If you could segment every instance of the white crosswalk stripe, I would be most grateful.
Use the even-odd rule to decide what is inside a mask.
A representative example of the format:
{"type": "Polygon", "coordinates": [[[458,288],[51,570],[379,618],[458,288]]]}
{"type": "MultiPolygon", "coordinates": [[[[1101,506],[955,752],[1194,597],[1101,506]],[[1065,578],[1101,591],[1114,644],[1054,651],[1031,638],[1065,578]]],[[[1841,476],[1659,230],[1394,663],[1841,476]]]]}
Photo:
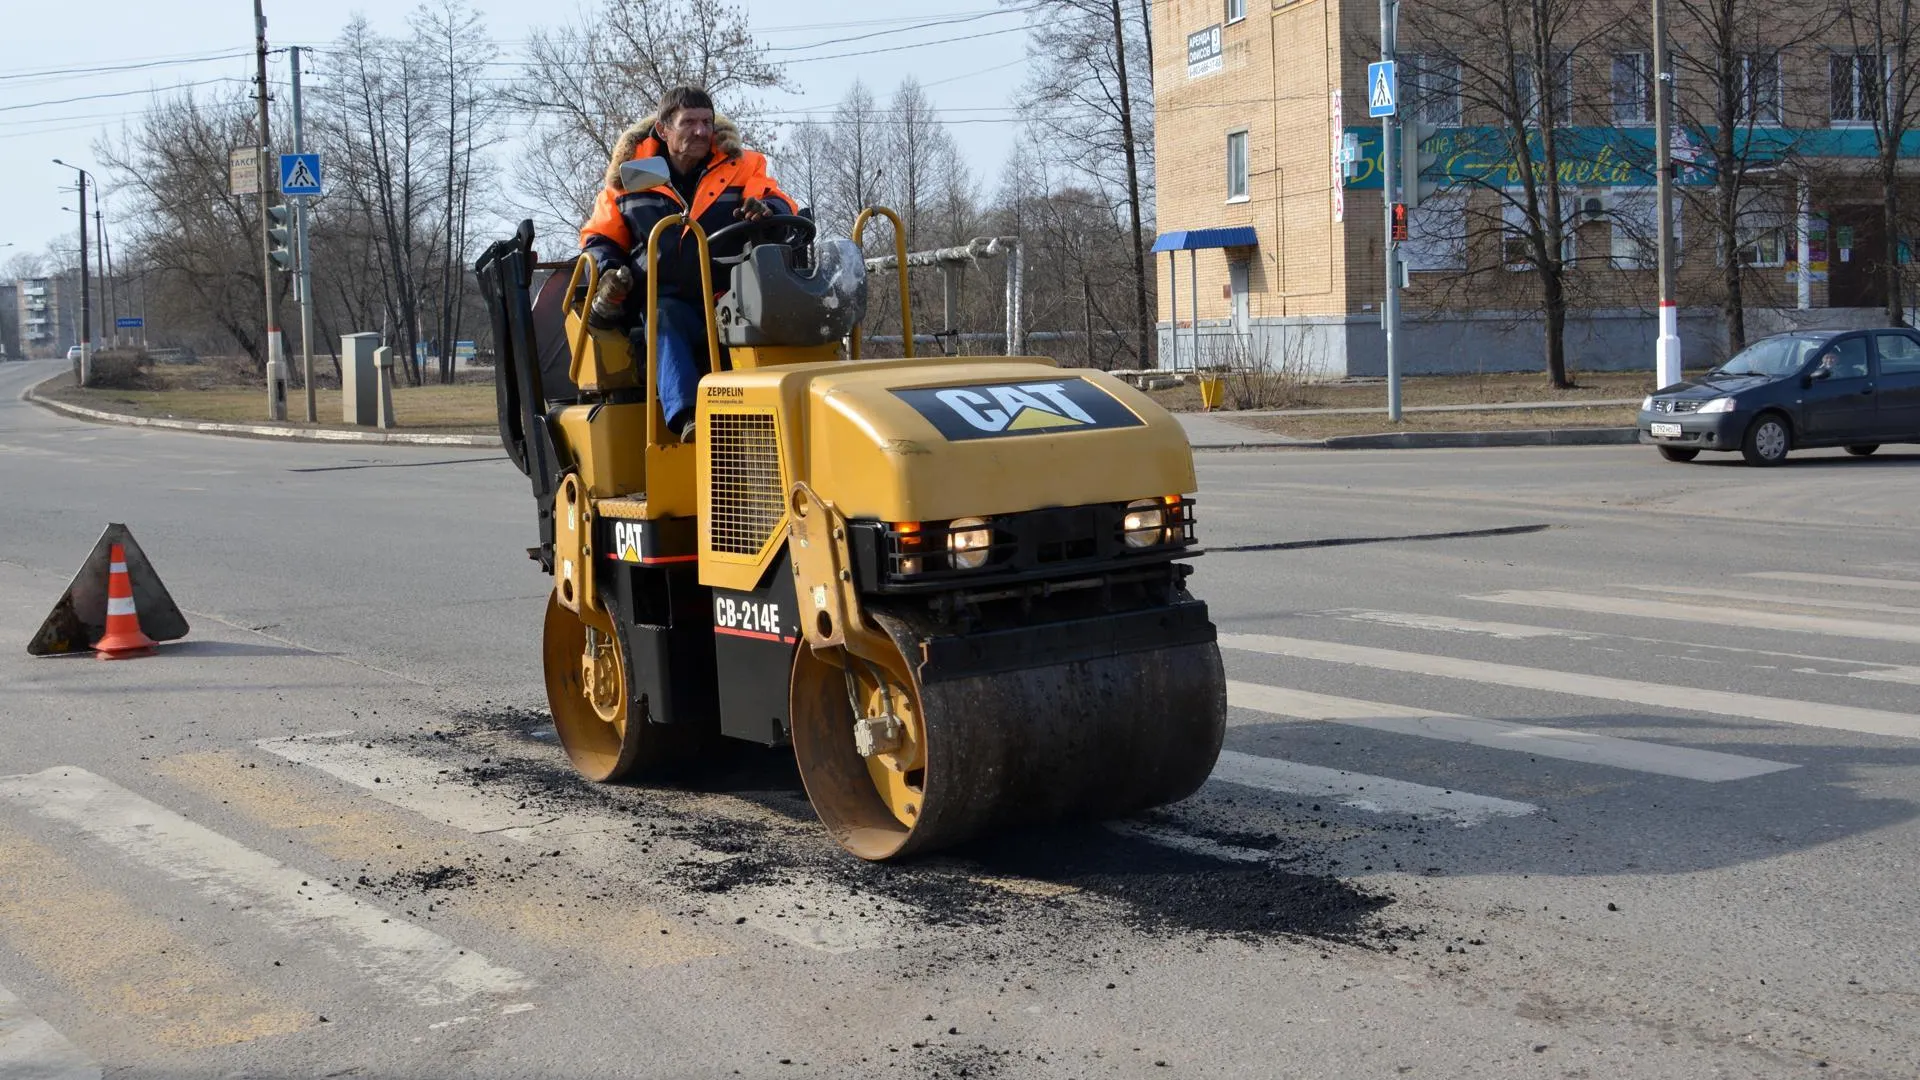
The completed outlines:
{"type": "Polygon", "coordinates": [[[1494,817],[1523,816],[1538,812],[1539,807],[1532,804],[1223,749],[1210,780],[1332,801],[1351,808],[1382,813],[1402,813],[1418,817],[1451,819],[1462,827],[1480,824],[1494,817]]]}
{"type": "Polygon", "coordinates": [[[1527,754],[1709,782],[1744,779],[1794,768],[1789,764],[1732,754],[1618,738],[1600,734],[1448,714],[1407,707],[1283,689],[1260,684],[1229,681],[1229,702],[1234,707],[1300,719],[1325,721],[1374,730],[1515,751],[1527,754]]]}
{"type": "Polygon", "coordinates": [[[51,1026],[27,1010],[24,1004],[4,987],[0,985],[0,1080],[101,1080],[102,1069],[51,1026]]]}
{"type": "Polygon", "coordinates": [[[1686,711],[1902,738],[1920,738],[1920,715],[1679,686],[1356,645],[1273,635],[1222,633],[1218,643],[1227,649],[1343,664],[1686,711]]]}
{"type": "Polygon", "coordinates": [[[1589,639],[1598,635],[1581,631],[1512,623],[1462,619],[1436,615],[1356,609],[1337,609],[1324,614],[1347,620],[1393,626],[1402,628],[1479,635],[1506,640],[1523,640],[1554,637],[1589,639]]]}
{"type": "Polygon", "coordinates": [[[312,946],[376,984],[422,1005],[459,1003],[479,995],[511,992],[530,986],[530,980],[405,919],[356,898],[312,874],[255,851],[88,771],[58,766],[34,774],[0,777],[0,800],[73,831],[115,856],[190,885],[214,901],[237,908],[291,939],[312,946]]]}
{"type": "Polygon", "coordinates": [[[1717,605],[1706,611],[1701,606],[1622,597],[1598,596],[1547,590],[1512,590],[1466,597],[1474,601],[1546,608],[1556,610],[1702,623],[1723,626],[1920,644],[1920,626],[1777,612],[1717,605]]]}
{"type": "Polygon", "coordinates": [[[1742,577],[1777,581],[1879,590],[1914,591],[1920,592],[1920,581],[1792,571],[1761,571],[1744,573],[1742,577]]]}
{"type": "MultiPolygon", "coordinates": [[[[525,806],[522,797],[510,790],[448,781],[449,761],[427,759],[390,746],[354,741],[346,731],[260,741],[257,745],[265,751],[349,783],[380,800],[457,829],[570,852],[604,872],[618,875],[632,857],[623,840],[632,833],[635,818],[582,807],[568,808],[562,816],[525,806]]],[[[796,873],[781,885],[737,885],[710,900],[746,924],[813,949],[833,953],[894,945],[902,928],[918,921],[908,906],[796,873]]],[[[687,841],[661,837],[649,839],[658,860],[673,863],[721,863],[733,857],[687,841]]]]}
{"type": "Polygon", "coordinates": [[[1908,607],[1856,600],[1826,599],[1814,599],[1701,586],[1652,585],[1626,584],[1621,587],[1642,592],[1653,592],[1669,595],[1731,600],[1750,603],[1803,608],[1823,608],[1831,610],[1915,617],[1920,617],[1920,608],[1908,607]]]}

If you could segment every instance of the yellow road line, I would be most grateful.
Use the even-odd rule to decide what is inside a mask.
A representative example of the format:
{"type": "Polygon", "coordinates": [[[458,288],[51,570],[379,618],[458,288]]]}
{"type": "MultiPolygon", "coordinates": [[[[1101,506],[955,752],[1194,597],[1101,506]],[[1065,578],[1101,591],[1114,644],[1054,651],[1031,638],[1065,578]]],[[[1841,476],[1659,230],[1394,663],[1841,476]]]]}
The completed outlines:
{"type": "Polygon", "coordinates": [[[64,982],[77,997],[103,1016],[124,1016],[150,1041],[171,1048],[192,1050],[228,1045],[298,1031],[319,1014],[285,1001],[244,979],[238,972],[209,957],[203,945],[181,937],[166,924],[95,881],[56,852],[0,824],[0,931],[8,945],[37,967],[64,982]]]}
{"type": "MultiPolygon", "coordinates": [[[[434,916],[475,920],[500,934],[638,969],[672,965],[729,951],[719,938],[698,932],[693,925],[628,898],[606,896],[602,885],[576,877],[542,882],[540,900],[531,895],[535,886],[522,883],[485,885],[485,870],[500,863],[497,851],[482,838],[364,795],[338,792],[317,782],[323,774],[271,758],[221,750],[180,754],[155,763],[154,770],[193,791],[224,803],[230,810],[343,860],[372,865],[369,872],[391,875],[419,869],[423,862],[480,868],[481,886],[425,892],[418,904],[434,903],[434,916]]],[[[419,919],[428,914],[416,905],[409,914],[419,919]]],[[[523,854],[521,844],[514,844],[512,854],[523,854]]],[[[557,865],[548,871],[565,874],[557,865]]]]}

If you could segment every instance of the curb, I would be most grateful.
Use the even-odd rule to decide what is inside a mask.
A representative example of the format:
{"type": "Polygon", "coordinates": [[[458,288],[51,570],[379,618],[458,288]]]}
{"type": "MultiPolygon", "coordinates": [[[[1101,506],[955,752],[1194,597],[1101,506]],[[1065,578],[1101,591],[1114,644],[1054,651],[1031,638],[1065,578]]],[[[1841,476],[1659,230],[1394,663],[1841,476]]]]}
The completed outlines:
{"type": "Polygon", "coordinates": [[[497,435],[480,435],[385,432],[368,432],[283,426],[268,424],[235,424],[134,416],[90,408],[40,396],[37,385],[28,388],[21,398],[39,406],[79,418],[99,422],[216,435],[315,442],[500,448],[503,444],[497,435]]]}
{"type": "Polygon", "coordinates": [[[1329,449],[1404,449],[1542,446],[1624,445],[1637,443],[1637,428],[1565,428],[1503,431],[1469,432],[1390,433],[1329,437],[1319,443],[1329,449]]]}
{"type": "Polygon", "coordinates": [[[1638,430],[1633,428],[1565,428],[1466,432],[1406,432],[1327,437],[1323,439],[1292,439],[1284,441],[1189,443],[1194,452],[1249,452],[1303,450],[1428,449],[1554,446],[1630,445],[1638,442],[1638,430]]]}

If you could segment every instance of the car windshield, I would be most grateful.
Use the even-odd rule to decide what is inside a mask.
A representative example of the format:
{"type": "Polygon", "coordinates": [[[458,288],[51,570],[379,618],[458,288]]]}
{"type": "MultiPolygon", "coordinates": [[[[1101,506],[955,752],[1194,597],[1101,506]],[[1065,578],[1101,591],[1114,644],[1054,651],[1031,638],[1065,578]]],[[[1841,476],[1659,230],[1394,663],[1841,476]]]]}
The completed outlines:
{"type": "Polygon", "coordinates": [[[1713,370],[1709,375],[1751,375],[1780,376],[1792,374],[1800,370],[1816,351],[1831,339],[1829,335],[1786,335],[1766,339],[1750,346],[1737,354],[1725,364],[1713,370]]]}

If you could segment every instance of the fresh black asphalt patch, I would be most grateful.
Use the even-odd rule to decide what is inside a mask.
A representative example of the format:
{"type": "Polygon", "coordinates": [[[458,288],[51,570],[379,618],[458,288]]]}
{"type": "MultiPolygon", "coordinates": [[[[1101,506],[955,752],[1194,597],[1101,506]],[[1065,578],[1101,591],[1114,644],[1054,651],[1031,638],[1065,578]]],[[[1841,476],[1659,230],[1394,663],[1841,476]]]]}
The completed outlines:
{"type": "MultiPolygon", "coordinates": [[[[663,883],[695,896],[716,896],[808,879],[910,906],[928,927],[993,927],[1052,937],[1045,926],[1085,920],[1086,906],[1075,897],[1091,898],[1122,926],[1156,937],[1182,933],[1241,941],[1300,940],[1388,948],[1418,932],[1385,921],[1396,897],[1384,890],[1293,868],[1323,862],[1322,852],[1300,839],[1260,833],[1224,832],[1198,838],[1271,853],[1269,861],[1236,861],[1168,847],[1091,824],[1011,831],[902,863],[867,863],[844,853],[817,823],[788,750],[730,746],[679,783],[631,787],[595,785],[577,776],[550,735],[550,719],[540,710],[504,709],[462,713],[432,736],[416,736],[415,753],[454,747],[461,758],[479,751],[486,759],[449,774],[466,783],[509,791],[525,805],[563,818],[571,808],[633,816],[636,843],[643,854],[655,837],[693,845],[725,858],[678,860],[660,870],[663,883]],[[714,794],[739,799],[769,812],[752,818],[698,814],[698,800],[714,794]],[[1013,891],[994,882],[1023,879],[1040,887],[1013,891]]],[[[415,884],[420,890],[458,888],[474,878],[429,867],[415,884]]]]}

